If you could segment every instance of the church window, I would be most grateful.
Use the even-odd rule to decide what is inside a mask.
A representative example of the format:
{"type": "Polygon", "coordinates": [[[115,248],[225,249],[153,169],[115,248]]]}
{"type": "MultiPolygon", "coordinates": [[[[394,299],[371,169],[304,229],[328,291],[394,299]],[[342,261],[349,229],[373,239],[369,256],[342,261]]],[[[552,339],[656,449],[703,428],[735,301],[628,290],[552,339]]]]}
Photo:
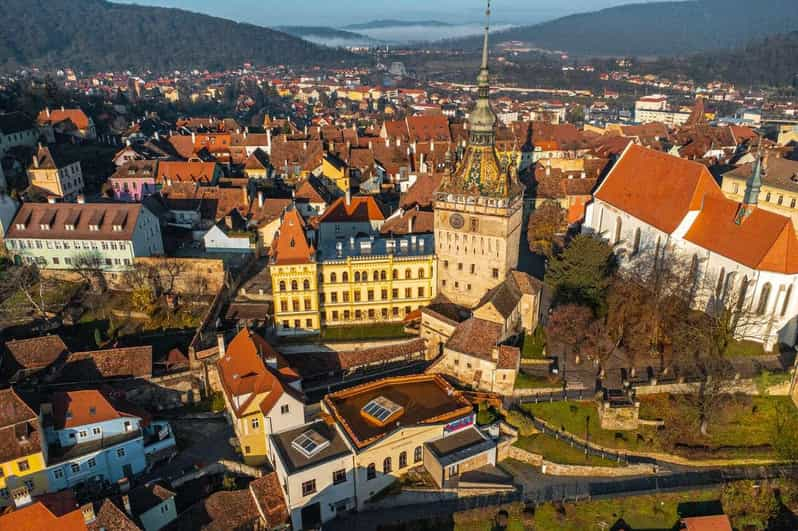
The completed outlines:
{"type": "Polygon", "coordinates": [[[767,310],[771,289],[770,283],[766,283],[763,288],[760,295],[759,303],[756,314],[760,315],[764,315],[767,310]]]}
{"type": "Polygon", "coordinates": [[[616,218],[615,234],[614,243],[615,244],[621,243],[622,223],[620,216],[616,218]]]}
{"type": "Polygon", "coordinates": [[[791,285],[789,286],[788,286],[781,312],[781,317],[785,316],[788,310],[791,297],[792,289],[792,285],[791,285]]]}
{"type": "Polygon", "coordinates": [[[745,302],[746,297],[749,284],[749,280],[747,276],[744,276],[740,286],[739,297],[736,306],[736,308],[738,311],[742,309],[745,302]]]}
{"type": "Polygon", "coordinates": [[[725,268],[721,268],[721,269],[718,275],[717,283],[715,293],[716,297],[720,297],[724,286],[725,276],[725,268]]]}
{"type": "Polygon", "coordinates": [[[632,251],[632,255],[635,255],[639,253],[640,247],[641,234],[641,230],[639,227],[635,229],[633,246],[632,251]]]}

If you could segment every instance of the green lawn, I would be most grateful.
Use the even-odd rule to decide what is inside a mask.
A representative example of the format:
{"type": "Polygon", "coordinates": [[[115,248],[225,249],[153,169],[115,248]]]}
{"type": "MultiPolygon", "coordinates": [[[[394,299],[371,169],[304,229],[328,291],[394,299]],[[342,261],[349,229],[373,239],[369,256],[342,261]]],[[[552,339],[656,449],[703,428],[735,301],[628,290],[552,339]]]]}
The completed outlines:
{"type": "Polygon", "coordinates": [[[638,398],[641,403],[640,418],[665,421],[665,429],[660,431],[653,427],[644,426],[634,431],[601,430],[595,402],[558,402],[523,405],[525,410],[555,427],[569,432],[584,439],[588,431],[590,441],[605,447],[635,451],[663,451],[691,457],[703,458],[772,458],[776,455],[769,446],[773,439],[777,415],[789,415],[798,421],[798,412],[788,397],[772,397],[728,396],[716,409],[710,419],[707,437],[701,434],[695,408],[690,405],[691,396],[653,395],[638,398]],[[708,451],[683,446],[708,447],[708,451]]]}
{"type": "Polygon", "coordinates": [[[762,344],[751,341],[744,340],[742,341],[732,341],[728,346],[725,352],[726,357],[741,357],[762,356],[767,354],[764,349],[762,344]]]}
{"type": "Polygon", "coordinates": [[[515,446],[530,452],[542,455],[545,460],[555,463],[570,465],[601,466],[610,467],[622,466],[617,461],[592,456],[586,457],[582,451],[571,446],[567,443],[545,434],[540,433],[527,437],[521,437],[516,441],[515,446]]]}
{"type": "Polygon", "coordinates": [[[554,376],[547,378],[540,377],[529,375],[520,370],[516,377],[515,386],[516,389],[527,389],[550,388],[562,388],[562,382],[558,377],[554,376]]]}
{"type": "Polygon", "coordinates": [[[404,325],[401,323],[387,323],[385,324],[376,324],[349,326],[325,327],[321,333],[321,340],[326,341],[342,341],[372,339],[395,339],[409,337],[404,331],[404,325]]]}
{"type": "Polygon", "coordinates": [[[535,330],[533,334],[527,334],[524,336],[521,354],[523,358],[534,359],[544,358],[543,353],[545,346],[545,336],[542,327],[538,326],[535,330]]]}

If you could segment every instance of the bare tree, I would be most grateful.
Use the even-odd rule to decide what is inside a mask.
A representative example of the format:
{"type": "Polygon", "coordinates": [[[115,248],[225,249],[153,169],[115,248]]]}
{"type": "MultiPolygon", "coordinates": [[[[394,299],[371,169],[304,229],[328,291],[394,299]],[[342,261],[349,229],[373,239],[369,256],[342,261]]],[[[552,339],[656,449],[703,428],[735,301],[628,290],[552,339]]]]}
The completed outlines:
{"type": "Polygon", "coordinates": [[[93,293],[102,293],[106,291],[107,285],[103,269],[103,259],[99,252],[95,251],[82,252],[72,257],[72,271],[79,275],[82,280],[89,288],[93,293]]]}
{"type": "MultiPolygon", "coordinates": [[[[4,270],[0,278],[0,296],[4,301],[10,298],[16,293],[21,293],[30,306],[35,316],[47,319],[49,315],[46,294],[51,287],[50,282],[41,275],[38,268],[34,263],[15,266],[11,266],[4,270]]],[[[14,313],[25,309],[15,306],[8,309],[14,313]]]]}

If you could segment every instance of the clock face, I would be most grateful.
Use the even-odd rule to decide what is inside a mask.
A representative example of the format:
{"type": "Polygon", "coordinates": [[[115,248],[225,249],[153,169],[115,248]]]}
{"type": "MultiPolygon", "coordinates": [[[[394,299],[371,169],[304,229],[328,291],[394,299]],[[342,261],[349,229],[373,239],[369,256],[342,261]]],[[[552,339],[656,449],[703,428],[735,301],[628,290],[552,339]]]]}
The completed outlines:
{"type": "Polygon", "coordinates": [[[453,214],[450,218],[450,225],[455,229],[461,229],[464,225],[464,218],[459,214],[453,214]]]}

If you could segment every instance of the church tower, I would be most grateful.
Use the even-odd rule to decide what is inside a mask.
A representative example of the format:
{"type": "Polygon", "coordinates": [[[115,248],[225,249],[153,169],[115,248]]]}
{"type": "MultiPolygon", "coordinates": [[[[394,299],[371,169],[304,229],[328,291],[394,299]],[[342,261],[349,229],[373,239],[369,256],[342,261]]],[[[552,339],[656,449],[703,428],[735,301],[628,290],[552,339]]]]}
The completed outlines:
{"type": "MultiPolygon", "coordinates": [[[[490,86],[488,59],[489,23],[485,29],[481,68],[477,79],[478,99],[468,121],[469,138],[467,146],[457,167],[444,177],[435,195],[434,208],[434,223],[438,272],[438,291],[453,302],[468,307],[475,307],[488,291],[504,281],[509,271],[517,267],[523,214],[523,188],[518,179],[515,160],[501,164],[496,151],[496,134],[497,118],[491,107],[489,98],[490,86]]],[[[490,1],[486,16],[490,16],[490,1]]]]}

